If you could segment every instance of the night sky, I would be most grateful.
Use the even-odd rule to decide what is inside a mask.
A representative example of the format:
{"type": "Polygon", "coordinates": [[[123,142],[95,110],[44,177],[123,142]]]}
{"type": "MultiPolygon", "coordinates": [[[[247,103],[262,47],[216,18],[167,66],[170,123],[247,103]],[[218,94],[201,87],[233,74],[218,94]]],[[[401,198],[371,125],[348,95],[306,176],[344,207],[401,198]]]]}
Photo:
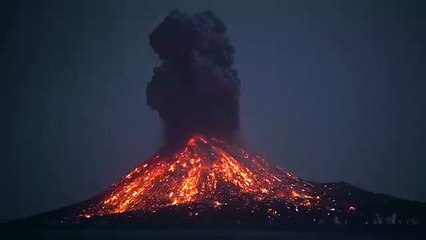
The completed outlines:
{"type": "Polygon", "coordinates": [[[176,8],[192,13],[210,9],[228,25],[228,35],[236,50],[235,65],[241,79],[241,133],[248,147],[271,161],[301,177],[318,182],[345,181],[368,190],[420,201],[426,200],[426,6],[417,1],[220,1],[0,1],[0,90],[1,98],[0,151],[0,221],[31,215],[87,199],[102,191],[156,151],[162,144],[162,126],[158,115],[145,104],[145,89],[159,60],[149,45],[148,35],[170,10],[176,8]]]}

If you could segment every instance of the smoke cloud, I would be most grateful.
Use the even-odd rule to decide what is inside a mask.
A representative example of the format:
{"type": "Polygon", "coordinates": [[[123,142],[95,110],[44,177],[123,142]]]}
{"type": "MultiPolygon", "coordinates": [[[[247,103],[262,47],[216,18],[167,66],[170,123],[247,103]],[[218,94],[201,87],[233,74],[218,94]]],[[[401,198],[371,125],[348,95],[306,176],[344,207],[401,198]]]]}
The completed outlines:
{"type": "Polygon", "coordinates": [[[146,89],[147,103],[152,109],[158,112],[165,125],[165,135],[167,143],[175,144],[194,134],[201,134],[225,138],[231,138],[233,134],[239,127],[239,112],[240,80],[237,75],[237,71],[232,68],[234,61],[234,48],[230,43],[225,33],[227,29],[223,22],[214,15],[211,11],[207,11],[193,15],[189,15],[173,9],[168,15],[153,31],[149,36],[150,44],[161,60],[161,64],[153,69],[154,74],[146,89]]]}

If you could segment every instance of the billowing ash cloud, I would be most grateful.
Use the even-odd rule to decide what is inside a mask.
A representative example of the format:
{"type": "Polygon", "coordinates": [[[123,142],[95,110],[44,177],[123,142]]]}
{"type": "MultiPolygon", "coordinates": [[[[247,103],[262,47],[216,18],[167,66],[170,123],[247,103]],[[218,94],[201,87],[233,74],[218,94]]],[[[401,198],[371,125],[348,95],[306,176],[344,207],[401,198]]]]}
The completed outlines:
{"type": "Polygon", "coordinates": [[[188,137],[193,134],[203,134],[221,137],[230,138],[235,130],[239,129],[239,91],[240,81],[237,75],[237,71],[232,68],[233,64],[234,49],[225,35],[227,29],[223,22],[210,11],[203,12],[191,16],[176,10],[174,10],[156,27],[149,37],[151,46],[162,61],[161,65],[154,68],[154,74],[146,89],[147,103],[152,109],[157,111],[164,122],[166,139],[169,144],[173,144],[188,137]]]}

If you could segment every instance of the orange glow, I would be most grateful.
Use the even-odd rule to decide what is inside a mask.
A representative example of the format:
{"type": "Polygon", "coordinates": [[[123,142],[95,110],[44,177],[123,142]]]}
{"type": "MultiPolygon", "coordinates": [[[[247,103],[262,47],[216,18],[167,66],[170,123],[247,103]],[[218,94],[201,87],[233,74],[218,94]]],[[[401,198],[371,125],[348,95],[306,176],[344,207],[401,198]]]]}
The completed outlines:
{"type": "MultiPolygon", "coordinates": [[[[262,200],[282,199],[299,206],[311,207],[320,203],[321,199],[310,183],[298,178],[292,174],[270,165],[265,159],[249,153],[243,148],[230,144],[218,139],[196,136],[187,141],[186,145],[180,150],[173,153],[161,154],[156,155],[133,170],[101,196],[99,201],[92,203],[89,208],[84,210],[81,216],[104,215],[139,210],[147,210],[154,211],[163,207],[189,204],[199,202],[211,202],[213,207],[218,208],[230,201],[246,197],[251,199],[262,200]]],[[[272,215],[277,213],[271,210],[272,215]]]]}

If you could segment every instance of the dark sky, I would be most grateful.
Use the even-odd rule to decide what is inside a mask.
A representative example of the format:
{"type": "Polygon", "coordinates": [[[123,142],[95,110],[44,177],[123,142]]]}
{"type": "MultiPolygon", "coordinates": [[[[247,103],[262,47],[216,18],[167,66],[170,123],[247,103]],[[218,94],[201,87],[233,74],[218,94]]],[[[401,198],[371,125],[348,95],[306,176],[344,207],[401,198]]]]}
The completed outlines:
{"type": "Polygon", "coordinates": [[[249,147],[284,168],[306,179],[322,182],[346,181],[368,190],[426,202],[426,7],[418,1],[220,1],[1,1],[0,8],[0,84],[1,104],[0,221],[46,211],[86,199],[100,192],[141,161],[148,158],[162,143],[161,119],[145,104],[145,88],[152,75],[152,68],[160,63],[149,45],[148,35],[173,7],[193,13],[211,8],[227,25],[231,42],[236,48],[236,65],[242,81],[241,116],[244,139],[249,147]]]}

